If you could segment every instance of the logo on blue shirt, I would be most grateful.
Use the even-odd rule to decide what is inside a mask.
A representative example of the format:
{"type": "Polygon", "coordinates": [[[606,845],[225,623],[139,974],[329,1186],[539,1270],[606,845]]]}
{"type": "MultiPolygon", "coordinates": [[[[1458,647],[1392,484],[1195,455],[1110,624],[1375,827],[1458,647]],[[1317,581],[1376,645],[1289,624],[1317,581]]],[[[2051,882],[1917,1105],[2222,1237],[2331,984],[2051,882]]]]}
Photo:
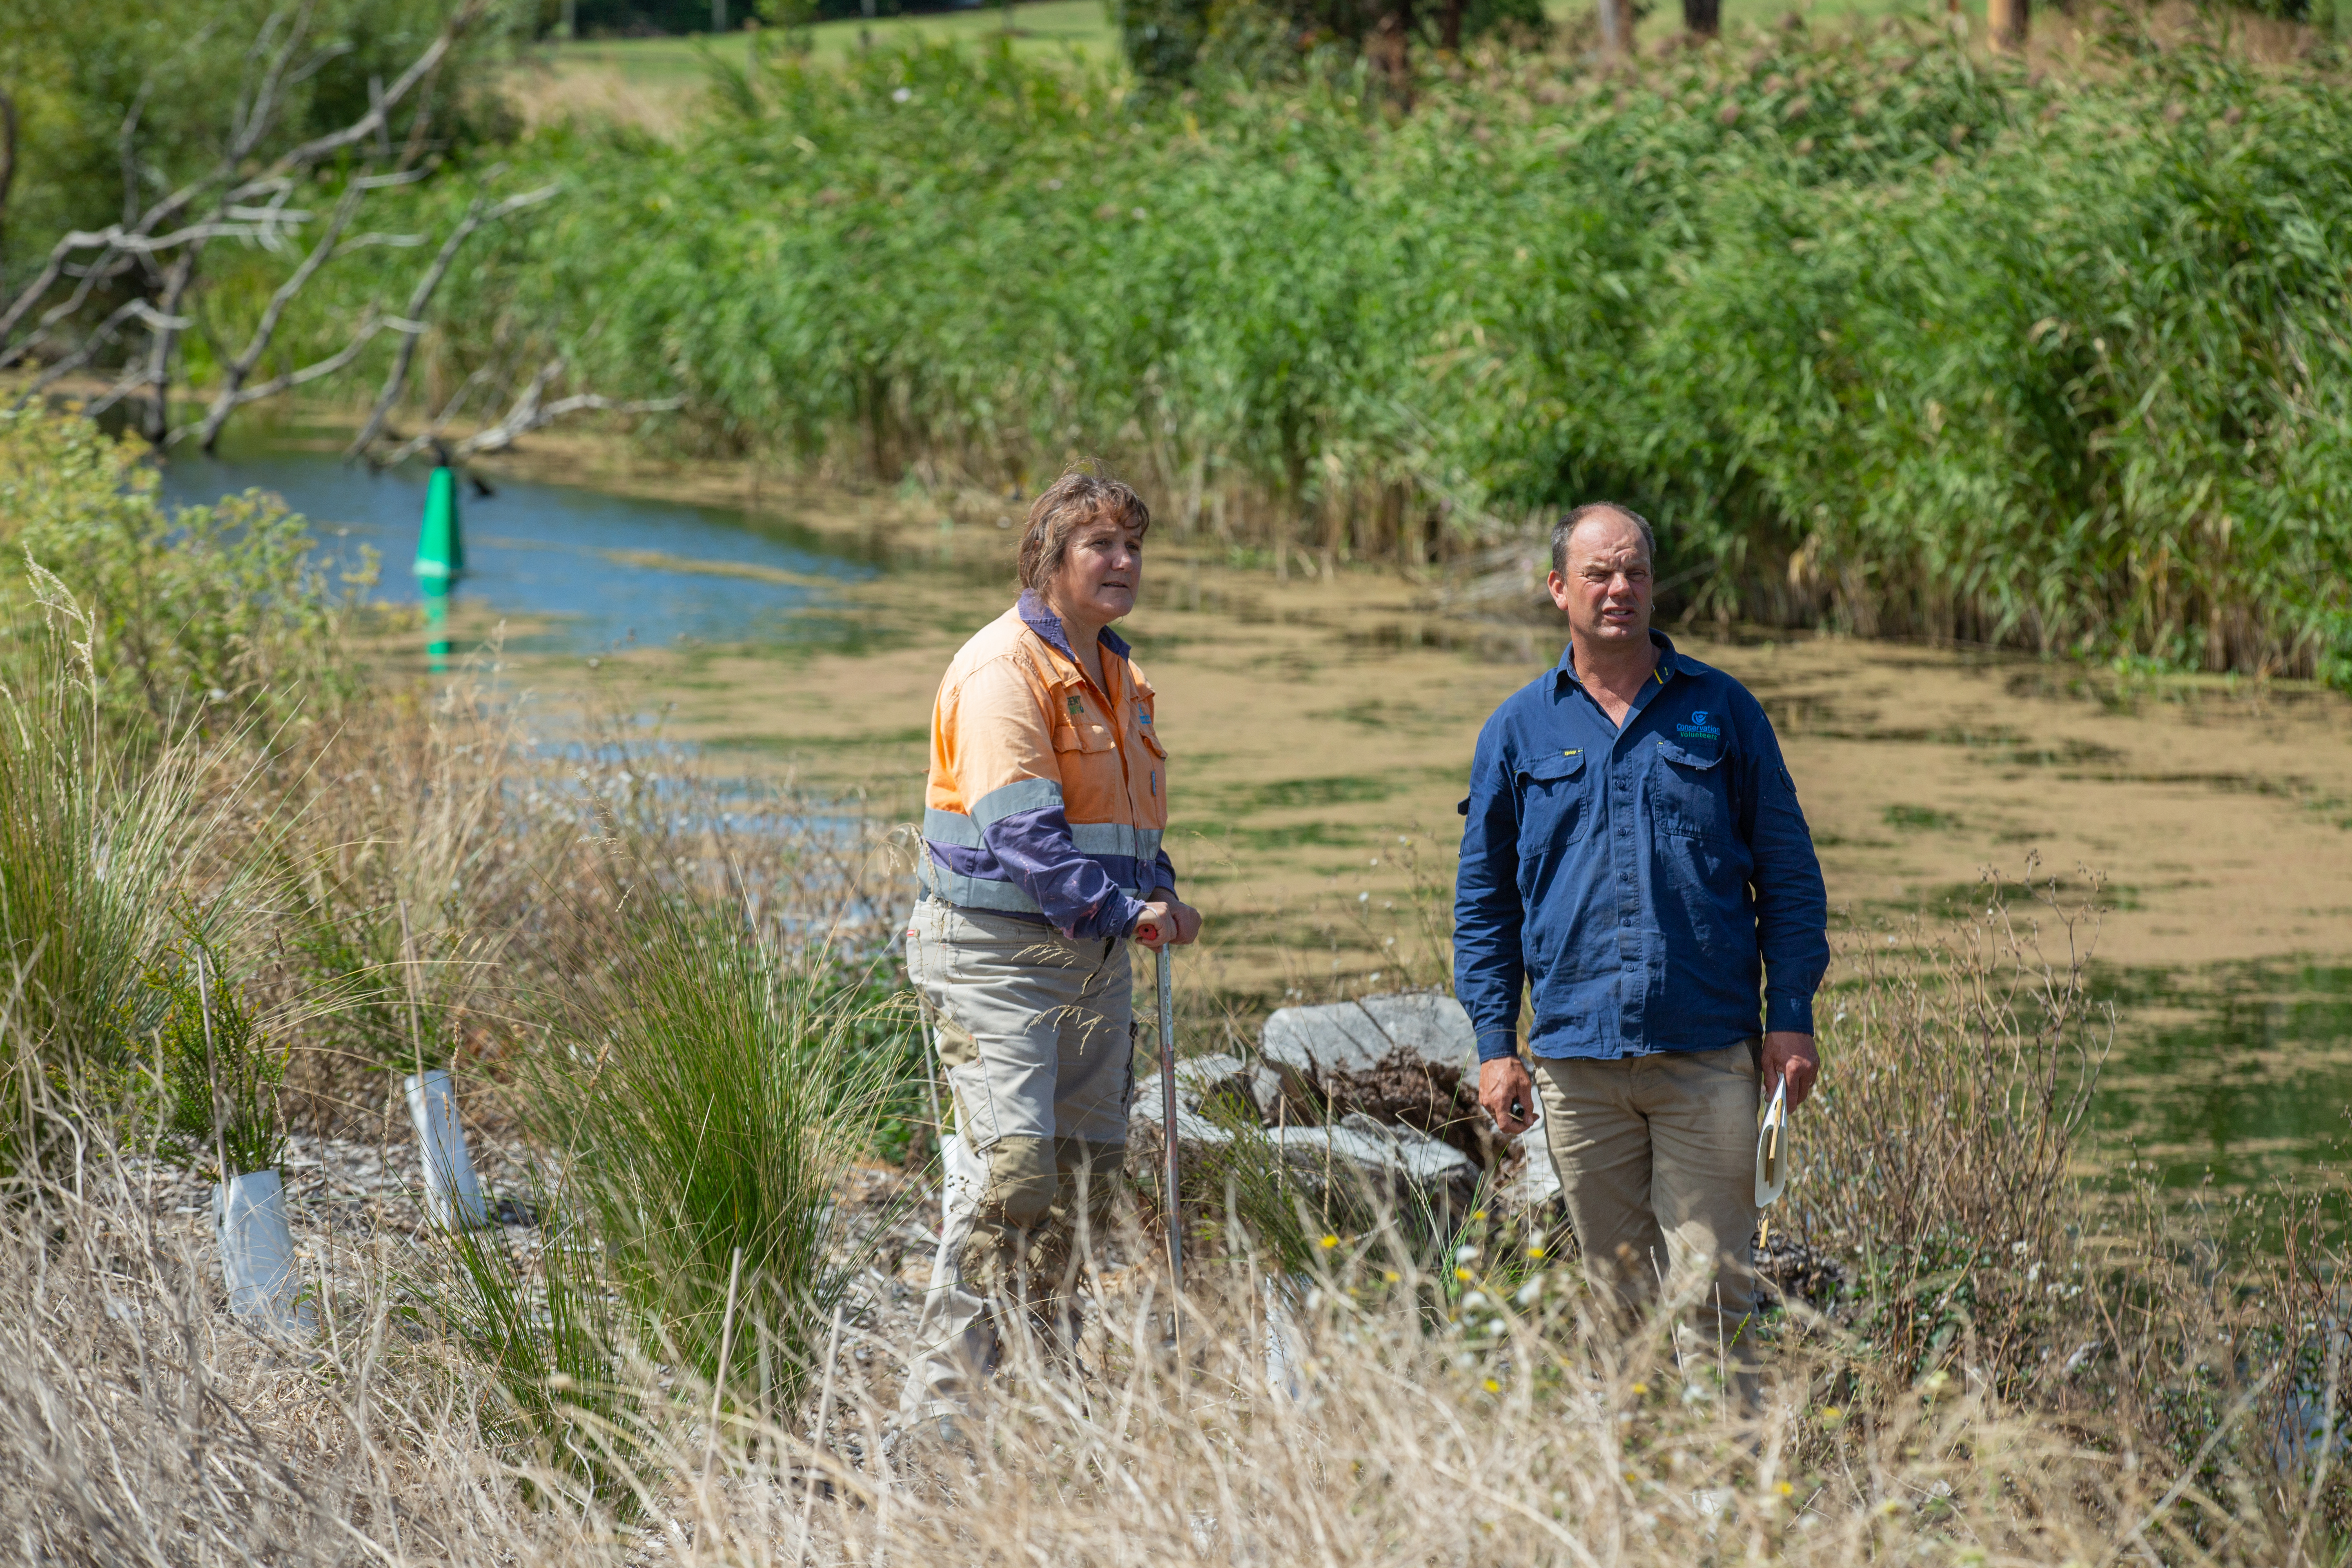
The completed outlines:
{"type": "Polygon", "coordinates": [[[1710,710],[1699,710],[1691,713],[1686,721],[1675,726],[1678,736],[1685,741],[1700,739],[1719,740],[1721,733],[1720,725],[1710,722],[1710,710]]]}

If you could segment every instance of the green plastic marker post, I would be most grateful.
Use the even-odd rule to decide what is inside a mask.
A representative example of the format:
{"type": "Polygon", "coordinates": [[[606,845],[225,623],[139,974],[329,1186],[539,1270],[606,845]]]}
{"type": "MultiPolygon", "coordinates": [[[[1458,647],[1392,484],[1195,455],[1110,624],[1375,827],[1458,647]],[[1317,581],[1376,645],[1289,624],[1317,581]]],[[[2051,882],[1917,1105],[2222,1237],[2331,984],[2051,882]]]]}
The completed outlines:
{"type": "Polygon", "coordinates": [[[457,578],[463,574],[465,563],[455,469],[444,463],[432,471],[421,522],[417,552],[412,570],[423,593],[428,671],[445,674],[451,643],[446,625],[449,592],[457,578]]]}
{"type": "Polygon", "coordinates": [[[445,464],[432,470],[420,528],[418,546],[413,570],[428,596],[436,592],[446,593],[448,585],[464,574],[465,563],[455,470],[445,464]]]}
{"type": "Polygon", "coordinates": [[[427,579],[427,589],[424,601],[424,619],[426,637],[426,650],[429,673],[438,674],[446,672],[451,642],[446,622],[448,597],[445,588],[435,588],[431,579],[427,579]]]}

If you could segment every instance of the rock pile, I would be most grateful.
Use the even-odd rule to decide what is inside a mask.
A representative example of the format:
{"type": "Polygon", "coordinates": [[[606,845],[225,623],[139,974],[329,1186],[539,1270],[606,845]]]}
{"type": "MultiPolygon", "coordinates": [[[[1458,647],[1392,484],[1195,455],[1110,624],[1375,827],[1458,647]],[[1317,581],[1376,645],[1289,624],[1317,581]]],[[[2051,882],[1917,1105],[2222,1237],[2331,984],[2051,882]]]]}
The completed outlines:
{"type": "MultiPolygon", "coordinates": [[[[1296,1174],[1306,1196],[1319,1197],[1327,1182],[1345,1182],[1352,1192],[1378,1194],[1442,1223],[1468,1215],[1484,1184],[1492,1202],[1520,1208],[1547,1203],[1559,1190],[1538,1131],[1508,1142],[1496,1138],[1476,1102],[1475,1038],[1461,1005],[1441,993],[1410,993],[1277,1011],[1267,1019],[1255,1061],[1222,1055],[1182,1059],[1176,1066],[1180,1147],[1202,1152],[1228,1150],[1238,1139],[1263,1139],[1296,1174]]],[[[1158,1148],[1162,1102],[1160,1078],[1155,1074],[1136,1088],[1130,1137],[1142,1147],[1158,1148]]]]}

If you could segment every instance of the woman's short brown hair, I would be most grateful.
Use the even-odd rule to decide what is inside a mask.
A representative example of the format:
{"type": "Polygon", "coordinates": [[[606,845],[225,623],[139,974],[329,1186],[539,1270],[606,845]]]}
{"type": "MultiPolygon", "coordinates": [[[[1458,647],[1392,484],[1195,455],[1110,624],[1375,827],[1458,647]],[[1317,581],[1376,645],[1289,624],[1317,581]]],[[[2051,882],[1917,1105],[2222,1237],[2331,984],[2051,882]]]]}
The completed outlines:
{"type": "Polygon", "coordinates": [[[1130,487],[1114,478],[1080,468],[1072,468],[1044,491],[1033,502],[1019,549],[1018,570],[1022,587],[1037,591],[1063,565],[1070,539],[1078,529],[1099,519],[1110,519],[1133,529],[1139,538],[1147,533],[1151,521],[1147,505],[1130,487]]]}

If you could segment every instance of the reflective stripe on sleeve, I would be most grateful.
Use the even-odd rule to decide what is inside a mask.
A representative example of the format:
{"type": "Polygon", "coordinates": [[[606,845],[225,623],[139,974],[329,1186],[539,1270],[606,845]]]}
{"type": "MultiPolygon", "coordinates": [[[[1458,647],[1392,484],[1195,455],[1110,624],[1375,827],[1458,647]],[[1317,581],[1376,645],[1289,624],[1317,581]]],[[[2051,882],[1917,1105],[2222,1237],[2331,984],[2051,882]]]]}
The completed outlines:
{"type": "Polygon", "coordinates": [[[984,848],[984,840],[978,826],[968,816],[934,807],[926,807],[922,833],[928,841],[958,847],[970,848],[984,848]]]}
{"type": "Polygon", "coordinates": [[[946,868],[926,854],[921,866],[923,885],[939,897],[957,906],[1016,912],[1043,913],[1038,903],[1015,883],[970,877],[946,868]]]}
{"type": "Polygon", "coordinates": [[[1058,781],[1042,778],[1020,779],[992,790],[971,802],[969,819],[982,830],[1009,816],[1063,805],[1063,788],[1058,781]]]}
{"type": "MultiPolygon", "coordinates": [[[[918,869],[921,885],[940,898],[959,906],[1013,912],[1043,913],[1041,907],[1017,883],[973,877],[954,871],[925,854],[918,869]]],[[[1148,889],[1129,884],[1120,884],[1119,892],[1141,900],[1148,889]]]]}
{"type": "Polygon", "coordinates": [[[1075,823],[1071,828],[1075,847],[1081,853],[1095,857],[1121,856],[1149,862],[1157,858],[1162,831],[1120,824],[1075,823]]]}

